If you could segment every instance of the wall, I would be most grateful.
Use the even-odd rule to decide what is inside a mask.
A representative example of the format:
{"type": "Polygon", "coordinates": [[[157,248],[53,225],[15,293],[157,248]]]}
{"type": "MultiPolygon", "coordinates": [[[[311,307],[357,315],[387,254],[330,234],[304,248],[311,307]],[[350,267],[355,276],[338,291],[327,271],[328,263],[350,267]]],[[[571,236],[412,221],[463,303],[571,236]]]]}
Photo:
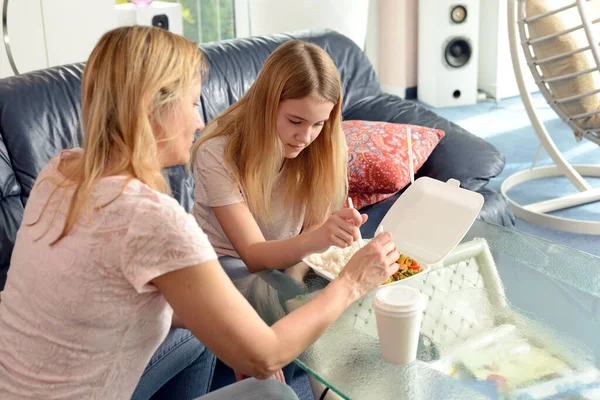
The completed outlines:
{"type": "Polygon", "coordinates": [[[404,32],[406,43],[405,63],[406,65],[406,80],[405,84],[407,89],[416,88],[417,85],[418,69],[418,0],[404,0],[406,3],[405,11],[407,16],[404,32]]]}
{"type": "Polygon", "coordinates": [[[235,0],[236,15],[249,16],[236,19],[236,30],[239,37],[267,34],[307,28],[315,26],[326,27],[337,30],[353,39],[364,51],[377,72],[379,65],[379,4],[381,0],[328,0],[310,0],[308,5],[294,0],[235,0]],[[319,15],[314,12],[306,12],[312,8],[320,9],[319,15]],[[276,7],[270,7],[269,1],[273,1],[276,7]],[[297,12],[296,8],[304,10],[304,12],[297,12]]]}
{"type": "Polygon", "coordinates": [[[251,35],[266,35],[270,34],[316,27],[333,29],[349,37],[363,49],[366,41],[369,0],[305,0],[301,1],[293,0],[248,0],[251,35]]]}
{"type": "MultiPolygon", "coordinates": [[[[497,101],[505,98],[519,95],[519,90],[514,72],[510,51],[508,35],[507,6],[507,0],[487,0],[481,2],[480,15],[479,52],[480,56],[479,63],[478,88],[497,101]]],[[[520,46],[517,46],[521,62],[525,70],[524,76],[526,87],[531,93],[539,90],[533,79],[533,75],[528,71],[525,58],[520,46]]]]}
{"type": "Polygon", "coordinates": [[[378,71],[379,65],[379,36],[378,38],[379,30],[379,0],[370,0],[369,2],[367,26],[365,50],[365,53],[376,71],[378,71]]]}
{"type": "Polygon", "coordinates": [[[59,65],[85,61],[100,38],[105,32],[116,27],[117,20],[114,0],[95,0],[91,2],[79,0],[42,0],[42,6],[44,17],[46,43],[49,66],[59,65]]]}
{"type": "MultiPolygon", "coordinates": [[[[48,63],[47,56],[45,49],[45,40],[43,27],[42,8],[39,0],[14,0],[9,3],[7,15],[7,23],[11,52],[20,73],[22,73],[47,67],[48,63]]],[[[0,41],[0,78],[14,75],[5,49],[4,41],[0,41]]],[[[2,17],[2,7],[0,7],[0,17],[2,17]]],[[[3,34],[0,35],[4,38],[3,34]]]]}
{"type": "Polygon", "coordinates": [[[371,63],[380,76],[383,90],[405,97],[407,88],[414,89],[417,84],[417,24],[418,0],[306,0],[302,2],[294,0],[236,0],[236,6],[248,9],[249,19],[248,27],[240,30],[241,36],[252,35],[263,35],[313,27],[326,27],[337,30],[353,39],[365,52],[371,63]],[[315,13],[315,8],[321,11],[315,13]]]}
{"type": "Polygon", "coordinates": [[[407,97],[407,89],[409,89],[409,97],[413,97],[410,92],[416,87],[417,83],[418,9],[418,0],[378,0],[378,40],[379,44],[378,53],[378,71],[384,91],[403,97],[407,97]]]}
{"type": "MultiPolygon", "coordinates": [[[[93,47],[103,33],[116,25],[115,0],[97,0],[93,2],[78,0],[13,0],[9,2],[7,23],[11,50],[19,73],[24,73],[57,65],[85,61],[93,47]]],[[[13,75],[3,41],[0,46],[0,78],[13,75]]]]}

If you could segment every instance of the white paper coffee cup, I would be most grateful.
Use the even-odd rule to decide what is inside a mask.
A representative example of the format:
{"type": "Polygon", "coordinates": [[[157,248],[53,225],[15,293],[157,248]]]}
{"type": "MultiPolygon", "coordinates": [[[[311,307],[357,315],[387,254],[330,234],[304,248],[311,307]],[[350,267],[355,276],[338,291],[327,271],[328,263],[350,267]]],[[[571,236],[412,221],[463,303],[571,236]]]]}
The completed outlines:
{"type": "Polygon", "coordinates": [[[426,297],[417,289],[403,285],[393,285],[380,288],[373,298],[372,305],[375,311],[381,351],[384,361],[395,364],[406,364],[414,361],[416,357],[423,311],[426,305],[426,297]]]}

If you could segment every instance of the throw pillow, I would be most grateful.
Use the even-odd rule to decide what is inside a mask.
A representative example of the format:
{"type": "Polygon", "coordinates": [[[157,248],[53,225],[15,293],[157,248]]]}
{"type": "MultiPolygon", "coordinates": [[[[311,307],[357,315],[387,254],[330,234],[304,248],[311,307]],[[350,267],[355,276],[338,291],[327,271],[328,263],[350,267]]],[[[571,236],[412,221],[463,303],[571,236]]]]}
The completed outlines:
{"type": "Polygon", "coordinates": [[[357,209],[376,203],[392,196],[406,186],[410,181],[409,163],[407,140],[407,130],[411,132],[413,159],[413,167],[415,174],[424,163],[445,133],[441,130],[418,126],[383,122],[361,121],[343,121],[342,127],[347,140],[349,155],[348,173],[350,197],[357,209]]]}

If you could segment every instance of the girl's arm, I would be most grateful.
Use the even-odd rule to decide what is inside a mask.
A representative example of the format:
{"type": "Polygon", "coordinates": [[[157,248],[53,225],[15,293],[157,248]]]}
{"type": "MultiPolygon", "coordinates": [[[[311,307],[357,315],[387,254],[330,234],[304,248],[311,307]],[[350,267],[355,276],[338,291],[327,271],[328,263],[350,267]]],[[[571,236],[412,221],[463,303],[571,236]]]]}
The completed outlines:
{"type": "Polygon", "coordinates": [[[311,225],[303,225],[301,233],[310,232],[315,230],[318,228],[327,221],[328,216],[331,214],[331,207],[329,207],[325,216],[319,223],[311,225]]]}
{"type": "Polygon", "coordinates": [[[359,227],[366,220],[366,216],[361,216],[359,212],[354,209],[341,209],[328,218],[322,225],[306,231],[297,236],[287,239],[266,241],[260,229],[245,202],[241,202],[221,207],[214,207],[213,210],[224,232],[243,261],[251,272],[256,272],[267,269],[283,269],[295,265],[303,258],[313,253],[325,251],[329,246],[334,245],[344,248],[358,239],[359,227]]]}

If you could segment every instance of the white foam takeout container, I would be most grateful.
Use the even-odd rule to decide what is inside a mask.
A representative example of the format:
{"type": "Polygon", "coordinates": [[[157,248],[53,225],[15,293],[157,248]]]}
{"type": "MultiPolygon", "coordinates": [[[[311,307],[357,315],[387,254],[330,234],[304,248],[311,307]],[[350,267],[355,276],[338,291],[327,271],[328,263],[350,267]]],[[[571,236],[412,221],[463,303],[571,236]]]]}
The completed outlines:
{"type": "MultiPolygon", "coordinates": [[[[414,182],[396,201],[380,223],[384,229],[392,234],[394,243],[399,252],[417,261],[423,269],[416,275],[391,284],[403,283],[431,270],[432,266],[441,262],[462,240],[472,225],[481,210],[484,200],[481,194],[460,187],[460,182],[454,179],[449,179],[446,183],[427,177],[421,177],[414,182]]],[[[336,276],[332,273],[318,266],[312,264],[305,258],[303,262],[313,269],[315,273],[329,280],[333,280],[336,276]]],[[[331,247],[326,252],[335,251],[336,247],[331,247]]]]}

